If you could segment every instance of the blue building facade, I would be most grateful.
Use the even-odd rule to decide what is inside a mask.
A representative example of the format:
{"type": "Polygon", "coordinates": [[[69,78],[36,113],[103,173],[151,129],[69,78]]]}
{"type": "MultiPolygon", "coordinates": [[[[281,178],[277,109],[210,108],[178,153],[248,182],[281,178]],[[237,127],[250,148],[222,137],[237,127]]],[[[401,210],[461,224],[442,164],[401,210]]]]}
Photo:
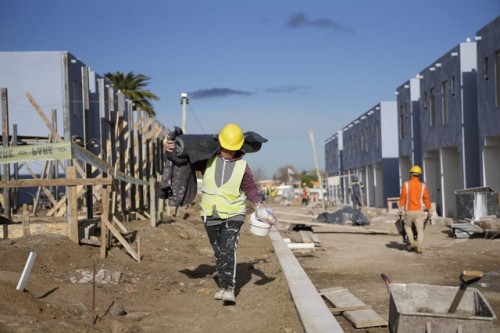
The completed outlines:
{"type": "Polygon", "coordinates": [[[478,72],[477,70],[478,112],[478,123],[480,162],[480,171],[481,185],[485,187],[488,186],[498,192],[500,191],[500,178],[498,174],[500,163],[500,16],[499,16],[476,33],[478,72]]]}
{"type": "Polygon", "coordinates": [[[456,211],[456,204],[455,191],[460,189],[479,186],[479,170],[477,100],[477,60],[476,43],[469,40],[465,43],[461,43],[439,58],[432,64],[420,72],[420,90],[421,94],[420,105],[421,143],[424,177],[429,189],[432,201],[436,203],[436,209],[439,215],[447,217],[453,217],[456,211]]]}
{"type": "Polygon", "coordinates": [[[398,151],[396,101],[385,101],[377,104],[345,127],[343,131],[343,163],[345,175],[349,176],[349,182],[354,174],[364,183],[364,201],[366,205],[373,207],[385,207],[387,198],[397,196],[399,192],[398,171],[398,151]]]}
{"type": "MultiPolygon", "coordinates": [[[[325,141],[325,159],[329,160],[329,153],[341,157],[343,168],[333,174],[348,178],[353,174],[358,174],[365,185],[364,192],[368,206],[379,207],[384,205],[383,197],[399,196],[399,185],[408,179],[408,171],[415,163],[423,168],[423,179],[429,187],[431,199],[438,214],[444,217],[456,217],[457,201],[455,191],[468,188],[489,187],[496,191],[500,191],[500,178],[497,173],[500,162],[500,16],[478,30],[473,42],[469,39],[457,45],[426,67],[414,78],[409,79],[396,89],[396,100],[393,112],[378,113],[383,107],[379,104],[343,128],[343,148],[342,155],[334,151],[336,146],[329,141],[336,139],[335,135],[325,141]],[[398,170],[398,190],[393,190],[394,170],[398,170]],[[391,131],[390,126],[397,128],[397,132],[391,131]],[[391,170],[393,175],[384,171],[391,170]],[[389,118],[383,119],[384,113],[389,118]],[[392,148],[396,149],[395,155],[392,148]]],[[[328,176],[334,169],[330,166],[327,170],[328,176]]]]}
{"type": "Polygon", "coordinates": [[[325,169],[327,180],[327,192],[329,200],[333,202],[347,203],[347,195],[346,191],[348,187],[344,174],[343,159],[343,132],[340,131],[335,133],[324,142],[325,148],[325,169]]]}
{"type": "MultiPolygon", "coordinates": [[[[409,169],[414,165],[422,166],[420,126],[420,86],[419,77],[409,80],[397,88],[396,92],[397,98],[398,135],[399,147],[399,172],[404,178],[408,173],[409,169]]],[[[403,183],[406,179],[401,179],[399,183],[403,183]]]]}

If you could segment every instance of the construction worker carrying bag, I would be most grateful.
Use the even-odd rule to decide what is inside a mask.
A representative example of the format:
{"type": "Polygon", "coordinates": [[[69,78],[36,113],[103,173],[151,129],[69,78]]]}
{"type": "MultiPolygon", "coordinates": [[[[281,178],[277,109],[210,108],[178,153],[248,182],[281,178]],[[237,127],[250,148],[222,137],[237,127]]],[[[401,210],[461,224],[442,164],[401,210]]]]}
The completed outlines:
{"type": "Polygon", "coordinates": [[[408,237],[407,250],[410,251],[416,250],[420,255],[423,251],[424,229],[425,223],[431,216],[431,202],[428,187],[418,179],[423,172],[417,164],[409,170],[410,174],[410,180],[403,183],[399,200],[399,204],[398,215],[403,216],[405,231],[408,237]],[[412,225],[415,225],[417,232],[417,239],[415,243],[412,225]]]}
{"type": "MultiPolygon", "coordinates": [[[[213,249],[217,273],[219,290],[214,294],[214,299],[224,301],[225,305],[236,304],[235,288],[236,284],[236,252],[241,228],[245,220],[246,214],[246,201],[250,201],[254,204],[257,217],[265,215],[269,210],[261,201],[261,196],[256,184],[253,179],[253,175],[247,163],[243,158],[245,152],[243,148],[245,139],[244,134],[237,124],[230,123],[224,126],[217,136],[219,146],[214,155],[208,158],[191,163],[192,170],[201,172],[203,176],[202,180],[203,184],[201,200],[201,214],[209,241],[213,249]]],[[[171,140],[167,140],[165,147],[168,159],[175,152],[175,143],[171,140]]],[[[274,216],[268,215],[274,218],[265,220],[269,224],[278,223],[274,216]]]]}

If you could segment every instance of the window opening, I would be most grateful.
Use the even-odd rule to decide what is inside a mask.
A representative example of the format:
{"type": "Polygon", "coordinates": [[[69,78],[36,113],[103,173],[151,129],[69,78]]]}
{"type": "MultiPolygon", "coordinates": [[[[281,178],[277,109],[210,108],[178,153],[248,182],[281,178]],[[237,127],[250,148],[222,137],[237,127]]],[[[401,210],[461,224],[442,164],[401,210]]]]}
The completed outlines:
{"type": "Polygon", "coordinates": [[[497,50],[495,53],[495,88],[496,102],[496,106],[500,106],[500,50],[497,50]]]}
{"type": "Polygon", "coordinates": [[[486,57],[484,58],[483,69],[483,79],[488,80],[489,76],[488,77],[489,67],[489,62],[488,57],[486,57]]]}
{"type": "Polygon", "coordinates": [[[442,124],[447,124],[448,122],[448,104],[447,99],[448,81],[446,80],[442,82],[441,91],[442,120],[442,124]]]}
{"type": "Polygon", "coordinates": [[[430,94],[429,98],[430,98],[429,104],[430,110],[430,127],[434,127],[435,123],[435,93],[434,88],[431,88],[430,90],[430,94]]]}

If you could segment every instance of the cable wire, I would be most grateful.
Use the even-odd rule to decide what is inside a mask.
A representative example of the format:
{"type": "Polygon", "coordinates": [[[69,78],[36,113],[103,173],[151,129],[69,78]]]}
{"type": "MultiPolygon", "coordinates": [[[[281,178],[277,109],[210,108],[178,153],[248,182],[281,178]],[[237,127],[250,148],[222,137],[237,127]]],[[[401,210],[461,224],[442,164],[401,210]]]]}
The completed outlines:
{"type": "Polygon", "coordinates": [[[187,104],[189,105],[189,109],[195,119],[198,124],[198,125],[201,129],[203,134],[206,134],[206,131],[205,130],[198,119],[196,115],[196,114],[191,106],[191,104],[187,104]]]}

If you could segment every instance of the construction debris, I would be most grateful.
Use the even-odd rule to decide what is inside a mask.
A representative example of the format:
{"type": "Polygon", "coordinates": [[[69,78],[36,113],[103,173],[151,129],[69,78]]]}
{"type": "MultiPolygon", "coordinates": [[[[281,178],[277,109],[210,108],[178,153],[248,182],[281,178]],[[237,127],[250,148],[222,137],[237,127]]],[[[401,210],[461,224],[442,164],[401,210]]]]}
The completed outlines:
{"type": "MultiPolygon", "coordinates": [[[[100,269],[95,275],[95,282],[98,284],[119,284],[122,273],[121,272],[106,270],[108,269],[100,269]]],[[[85,284],[86,283],[92,283],[93,279],[93,272],[88,270],[80,269],[75,270],[75,275],[70,277],[70,281],[73,283],[85,284]]]]}

